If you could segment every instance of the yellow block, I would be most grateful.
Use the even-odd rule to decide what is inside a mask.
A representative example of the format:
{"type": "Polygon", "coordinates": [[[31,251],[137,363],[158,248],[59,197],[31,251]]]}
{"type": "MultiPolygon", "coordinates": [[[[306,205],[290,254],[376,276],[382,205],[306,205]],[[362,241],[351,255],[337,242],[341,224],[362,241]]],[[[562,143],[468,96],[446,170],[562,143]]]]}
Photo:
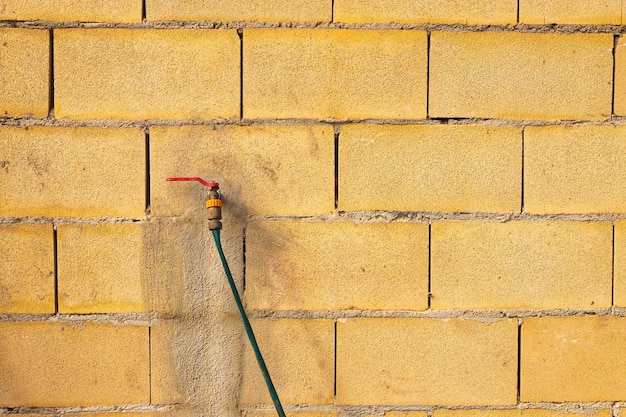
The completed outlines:
{"type": "Polygon", "coordinates": [[[550,24],[554,23],[563,24],[569,24],[620,25],[622,22],[622,14],[623,8],[621,0],[519,0],[519,17],[520,23],[527,24],[550,24]]]}
{"type": "Polygon", "coordinates": [[[0,232],[0,313],[46,313],[50,314],[55,312],[55,304],[54,247],[52,226],[48,224],[1,224],[0,232]]]}
{"type": "Polygon", "coordinates": [[[60,29],[55,31],[55,116],[79,119],[144,119],[239,118],[240,61],[239,39],[235,30],[200,30],[186,29],[164,30],[126,29],[60,29]]]}
{"type": "Polygon", "coordinates": [[[166,182],[166,177],[198,176],[219,182],[223,198],[223,214],[244,217],[249,214],[303,215],[326,214],[334,211],[334,136],[332,126],[231,126],[211,127],[207,126],[151,127],[151,213],[160,216],[180,215],[191,209],[198,208],[203,210],[207,194],[200,184],[166,182]]]}
{"type": "Polygon", "coordinates": [[[200,20],[223,21],[255,21],[278,22],[330,22],[332,15],[332,3],[328,0],[266,0],[262,1],[254,0],[233,0],[229,1],[211,0],[178,0],[174,2],[167,0],[146,0],[147,20],[200,20]]]}
{"type": "Polygon", "coordinates": [[[435,222],[432,226],[431,279],[432,307],[436,309],[528,309],[607,308],[611,306],[612,288],[612,225],[608,222],[543,222],[435,222]]]}
{"type": "Polygon", "coordinates": [[[141,226],[137,224],[102,224],[98,225],[58,225],[58,275],[59,313],[145,312],[149,310],[149,301],[150,289],[146,288],[148,281],[143,279],[142,263],[143,241],[143,234],[141,226]]]}
{"type": "Polygon", "coordinates": [[[0,392],[0,407],[61,407],[84,406],[110,406],[124,404],[148,404],[150,391],[149,344],[148,327],[105,324],[49,322],[1,322],[0,327],[0,339],[2,343],[2,365],[0,369],[0,379],[3,383],[0,392]]]}
{"type": "Polygon", "coordinates": [[[357,225],[350,223],[276,222],[249,222],[246,232],[246,293],[247,307],[253,309],[280,310],[326,310],[349,309],[376,310],[422,310],[428,308],[428,226],[424,224],[396,223],[389,224],[373,223],[357,225]]]}
{"type": "Polygon", "coordinates": [[[426,116],[427,35],[422,31],[378,30],[290,29],[245,29],[243,36],[244,117],[248,119],[266,118],[345,119],[375,118],[422,119],[426,116]]]}
{"type": "Polygon", "coordinates": [[[3,0],[0,9],[0,20],[37,20],[63,22],[141,22],[142,16],[142,0],[93,0],[87,1],[65,0],[3,0]]]}
{"type": "MultiPolygon", "coordinates": [[[[281,401],[286,404],[332,404],[334,394],[334,324],[332,320],[314,320],[284,319],[278,320],[258,319],[251,322],[260,348],[281,401]]],[[[271,399],[253,352],[246,339],[242,376],[241,397],[242,404],[271,403],[271,399]]]]}
{"type": "Polygon", "coordinates": [[[504,25],[517,23],[517,0],[443,0],[436,1],[424,0],[415,0],[411,1],[399,0],[334,0],[334,21],[346,23],[415,23],[419,24],[432,23],[477,25],[504,25]]]}
{"type": "Polygon", "coordinates": [[[426,318],[363,318],[340,320],[337,329],[337,403],[347,405],[376,404],[481,405],[512,405],[517,403],[517,346],[518,328],[516,320],[504,320],[489,324],[459,319],[442,320],[426,318]]]}
{"type": "Polygon", "coordinates": [[[2,154],[0,173],[0,216],[91,217],[107,216],[140,218],[145,216],[145,134],[139,129],[36,127],[25,128],[4,126],[0,130],[0,147],[2,154]]]}
{"type": "Polygon", "coordinates": [[[342,125],[339,140],[339,177],[338,209],[343,210],[453,211],[499,212],[520,212],[521,206],[522,137],[520,128],[500,127],[444,125],[440,126],[416,125],[388,126],[372,125],[342,125]]]}
{"type": "Polygon", "coordinates": [[[521,385],[520,400],[526,402],[586,402],[619,401],[625,398],[626,386],[626,357],[624,353],[624,336],[626,332],[626,317],[574,316],[572,317],[545,317],[525,319],[522,325],[521,336],[521,385]]]}
{"type": "Polygon", "coordinates": [[[1,28],[0,36],[0,117],[14,117],[25,116],[46,117],[49,111],[50,55],[49,32],[45,30],[37,30],[6,28],[1,28]]]}
{"type": "Polygon", "coordinates": [[[620,213],[626,211],[626,179],[623,174],[626,163],[626,126],[587,126],[576,126],[526,127],[524,135],[524,208],[526,212],[536,214],[601,213],[620,213]]]}
{"type": "Polygon", "coordinates": [[[500,118],[509,119],[602,119],[610,116],[612,99],[613,57],[613,36],[608,34],[551,34],[508,32],[433,32],[430,39],[429,112],[430,117],[500,118]]]}

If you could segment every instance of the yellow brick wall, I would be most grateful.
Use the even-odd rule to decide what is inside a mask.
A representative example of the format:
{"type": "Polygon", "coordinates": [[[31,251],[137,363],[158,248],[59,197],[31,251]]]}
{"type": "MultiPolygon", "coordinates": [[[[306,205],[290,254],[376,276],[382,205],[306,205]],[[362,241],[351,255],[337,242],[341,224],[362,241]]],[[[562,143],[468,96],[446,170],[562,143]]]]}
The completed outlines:
{"type": "Polygon", "coordinates": [[[267,417],[275,415],[261,374],[247,341],[206,222],[205,192],[198,183],[166,182],[168,176],[197,176],[220,182],[224,205],[223,247],[288,417],[617,417],[626,415],[626,42],[623,24],[626,2],[621,0],[290,0],[91,0],[0,0],[0,417],[267,417]]]}

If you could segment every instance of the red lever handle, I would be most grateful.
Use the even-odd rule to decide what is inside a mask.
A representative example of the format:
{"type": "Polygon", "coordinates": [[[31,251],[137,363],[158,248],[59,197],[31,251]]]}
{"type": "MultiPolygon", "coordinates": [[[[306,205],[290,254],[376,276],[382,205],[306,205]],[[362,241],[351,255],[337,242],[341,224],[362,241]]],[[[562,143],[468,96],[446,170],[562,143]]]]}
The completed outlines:
{"type": "Polygon", "coordinates": [[[197,181],[204,185],[205,187],[210,188],[219,187],[219,184],[216,182],[208,182],[203,179],[199,177],[168,177],[170,178],[166,178],[166,181],[197,181]]]}

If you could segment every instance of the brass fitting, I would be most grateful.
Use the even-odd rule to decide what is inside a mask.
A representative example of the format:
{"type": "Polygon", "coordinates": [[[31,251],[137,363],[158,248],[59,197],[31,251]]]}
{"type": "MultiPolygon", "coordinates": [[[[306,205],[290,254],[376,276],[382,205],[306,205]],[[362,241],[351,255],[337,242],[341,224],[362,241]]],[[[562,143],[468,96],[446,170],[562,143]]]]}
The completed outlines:
{"type": "Polygon", "coordinates": [[[217,230],[222,229],[222,225],[221,221],[222,217],[221,212],[222,202],[218,183],[210,183],[209,188],[208,200],[206,201],[206,205],[209,224],[209,230],[217,230]]]}

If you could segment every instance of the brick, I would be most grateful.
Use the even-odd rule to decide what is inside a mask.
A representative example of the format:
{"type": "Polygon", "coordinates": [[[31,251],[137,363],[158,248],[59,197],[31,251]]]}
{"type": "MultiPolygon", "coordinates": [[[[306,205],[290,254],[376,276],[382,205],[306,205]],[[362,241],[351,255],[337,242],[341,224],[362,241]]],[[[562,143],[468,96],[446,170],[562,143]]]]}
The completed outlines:
{"type": "Polygon", "coordinates": [[[612,99],[613,47],[613,36],[608,34],[552,34],[505,32],[433,32],[430,39],[429,112],[430,117],[443,117],[527,119],[601,119],[610,116],[612,99]]]}
{"type": "Polygon", "coordinates": [[[255,0],[236,0],[227,2],[215,0],[180,0],[175,3],[165,0],[147,0],[146,4],[147,20],[199,20],[222,21],[255,21],[278,22],[330,22],[332,18],[332,5],[330,0],[276,0],[259,2],[255,0]]]}
{"type": "Polygon", "coordinates": [[[616,0],[520,0],[519,9],[519,17],[520,23],[527,24],[592,24],[601,25],[605,24],[618,25],[622,24],[622,0],[616,0]]]}
{"type": "Polygon", "coordinates": [[[176,369],[176,359],[175,355],[176,343],[176,333],[178,329],[178,323],[170,320],[165,321],[161,320],[151,327],[151,404],[168,404],[183,403],[185,400],[184,391],[178,382],[178,375],[176,369]]]}
{"type": "Polygon", "coordinates": [[[517,344],[518,330],[517,321],[503,320],[487,324],[469,320],[457,319],[440,320],[427,318],[362,318],[339,320],[337,328],[337,403],[353,405],[366,404],[382,404],[493,405],[517,404],[517,344]]]}
{"type": "Polygon", "coordinates": [[[149,310],[148,290],[144,286],[142,269],[143,233],[139,224],[65,225],[58,226],[58,275],[59,313],[143,312],[149,310]]]}
{"type": "Polygon", "coordinates": [[[618,213],[626,211],[626,203],[623,198],[626,193],[626,181],[622,168],[626,163],[626,126],[585,126],[561,126],[529,127],[525,129],[524,140],[524,210],[529,213],[539,214],[552,213],[618,213]]]}
{"type": "Polygon", "coordinates": [[[339,180],[338,209],[344,210],[453,211],[504,212],[519,212],[521,204],[522,133],[519,128],[460,125],[398,125],[394,126],[366,125],[348,125],[341,128],[339,140],[339,180]]]}
{"type": "Polygon", "coordinates": [[[191,417],[193,414],[188,409],[180,408],[172,408],[165,411],[141,412],[130,412],[126,411],[120,412],[108,412],[104,411],[98,412],[64,412],[63,417],[191,417]]]}
{"type": "Polygon", "coordinates": [[[611,306],[612,288],[612,225],[608,222],[541,221],[533,222],[522,222],[514,221],[505,223],[483,222],[437,222],[432,225],[431,275],[432,309],[531,309],[602,308],[611,306]]]}
{"type": "Polygon", "coordinates": [[[55,306],[54,247],[52,226],[48,224],[0,224],[0,279],[0,313],[55,313],[55,306]]]}
{"type": "MultiPolygon", "coordinates": [[[[330,320],[312,320],[284,319],[278,320],[258,319],[251,322],[263,357],[282,403],[287,404],[307,403],[312,404],[332,404],[334,395],[334,322],[330,320]]],[[[242,373],[241,404],[272,403],[252,350],[246,340],[242,373]]]]}
{"type": "Polygon", "coordinates": [[[585,414],[558,411],[546,409],[514,409],[464,410],[437,409],[433,411],[433,417],[582,417],[586,416],[591,417],[611,417],[611,410],[607,409],[599,410],[593,412],[586,410],[585,414]]]}
{"type": "Polygon", "coordinates": [[[382,310],[422,310],[428,308],[428,224],[395,223],[391,224],[377,223],[360,224],[346,223],[279,222],[249,222],[246,232],[246,299],[248,308],[272,310],[324,310],[347,309],[382,310]]]}
{"type": "Polygon", "coordinates": [[[164,181],[167,177],[190,176],[199,176],[220,181],[225,207],[224,211],[240,217],[257,214],[294,215],[330,214],[334,209],[334,134],[331,126],[185,126],[181,127],[151,127],[151,212],[157,216],[180,215],[193,208],[204,210],[204,197],[198,183],[173,183],[164,181]]]}
{"type": "Polygon", "coordinates": [[[24,116],[47,117],[49,109],[49,84],[50,80],[49,67],[50,56],[49,31],[39,30],[3,28],[0,33],[0,117],[15,117],[24,116]]]}
{"type": "Polygon", "coordinates": [[[239,117],[240,56],[239,47],[240,42],[235,30],[203,30],[185,29],[163,30],[129,29],[55,29],[54,49],[55,87],[55,116],[80,119],[101,118],[126,119],[140,119],[161,118],[166,119],[221,118],[231,119],[239,117]]]}
{"type": "Polygon", "coordinates": [[[39,322],[23,322],[19,323],[3,322],[0,326],[0,339],[3,349],[0,370],[0,378],[3,382],[0,392],[0,407],[56,407],[139,404],[147,404],[149,400],[149,344],[147,327],[89,323],[39,322]]]}
{"type": "MultiPolygon", "coordinates": [[[[626,42],[623,36],[620,36],[615,44],[615,76],[614,87],[615,91],[614,102],[614,114],[621,116],[626,115],[626,50],[625,48],[626,42]]],[[[624,3],[625,12],[626,14],[626,3],[624,3]]]]}
{"type": "Polygon", "coordinates": [[[614,231],[614,305],[621,307],[626,307],[626,221],[620,220],[615,222],[614,231]]]}
{"type": "Polygon", "coordinates": [[[245,29],[243,37],[243,102],[244,118],[260,118],[351,119],[372,118],[420,119],[426,116],[427,35],[422,31],[379,30],[294,29],[245,29]]]}
{"type": "Polygon", "coordinates": [[[525,319],[521,328],[521,371],[520,400],[526,402],[566,402],[620,401],[626,398],[626,381],[623,376],[626,372],[626,358],[623,353],[623,347],[626,342],[626,317],[574,316],[572,317],[546,317],[525,319]]]}
{"type": "Polygon", "coordinates": [[[143,217],[145,213],[145,145],[144,133],[138,129],[128,129],[44,127],[31,127],[27,128],[2,126],[0,130],[0,199],[0,216],[91,217],[105,216],[122,217],[143,217]]]}
{"type": "Polygon", "coordinates": [[[25,20],[29,21],[36,20],[64,22],[70,21],[75,22],[142,22],[142,0],[92,0],[88,2],[73,0],[1,0],[0,5],[0,20],[25,20]]]}
{"type": "Polygon", "coordinates": [[[401,0],[334,0],[334,21],[345,23],[405,23],[424,24],[431,23],[476,25],[497,24],[504,25],[517,23],[517,1],[511,0],[502,1],[492,0],[445,0],[441,1],[421,0],[408,2],[401,0]]]}

